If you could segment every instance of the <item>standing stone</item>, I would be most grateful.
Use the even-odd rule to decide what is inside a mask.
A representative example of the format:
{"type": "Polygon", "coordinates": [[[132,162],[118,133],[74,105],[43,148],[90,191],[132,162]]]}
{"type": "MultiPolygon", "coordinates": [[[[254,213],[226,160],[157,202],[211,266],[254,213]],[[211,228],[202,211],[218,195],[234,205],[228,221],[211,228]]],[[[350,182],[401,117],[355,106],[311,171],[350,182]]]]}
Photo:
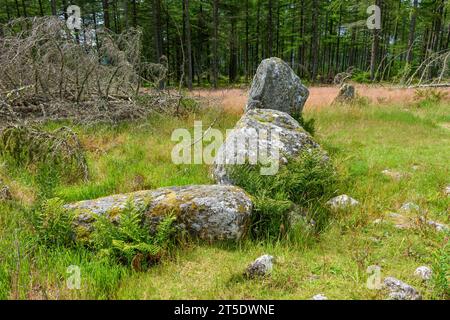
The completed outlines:
{"type": "Polygon", "coordinates": [[[353,100],[355,97],[355,87],[352,85],[345,83],[340,87],[340,88],[338,96],[335,98],[335,102],[347,102],[353,100]]]}
{"type": "Polygon", "coordinates": [[[176,218],[175,225],[178,229],[186,231],[193,236],[207,240],[239,240],[244,236],[248,227],[252,210],[252,203],[248,195],[240,188],[233,186],[207,185],[191,185],[193,186],[169,187],[110,196],[93,200],[88,200],[66,205],[66,208],[75,212],[75,226],[77,230],[77,238],[80,233],[88,236],[93,229],[93,225],[96,216],[105,215],[113,222],[120,218],[120,214],[124,209],[128,201],[132,201],[142,214],[149,226],[150,234],[163,218],[170,214],[174,214],[176,218]]]}
{"type": "Polygon", "coordinates": [[[249,92],[249,96],[245,111],[256,109],[270,109],[277,110],[293,114],[302,112],[305,103],[309,95],[308,89],[302,84],[300,79],[294,72],[286,62],[278,58],[270,58],[262,61],[257,70],[255,75],[249,92]]]}
{"type": "MultiPolygon", "coordinates": [[[[311,135],[304,130],[295,119],[286,113],[275,110],[256,109],[246,112],[238,122],[233,130],[227,136],[226,140],[219,149],[213,164],[212,173],[213,177],[218,184],[233,184],[229,171],[232,166],[238,164],[244,164],[245,160],[254,165],[248,160],[256,159],[260,162],[264,160],[263,154],[267,155],[266,160],[270,159],[274,160],[281,165],[287,163],[289,157],[294,157],[299,155],[304,151],[311,152],[313,149],[322,150],[318,144],[312,139],[311,135]],[[276,133],[280,139],[271,139],[271,133],[276,133]],[[263,135],[267,132],[267,136],[263,135]]],[[[270,160],[264,164],[264,167],[271,167],[270,160]]],[[[324,160],[328,158],[324,152],[324,160]]]]}

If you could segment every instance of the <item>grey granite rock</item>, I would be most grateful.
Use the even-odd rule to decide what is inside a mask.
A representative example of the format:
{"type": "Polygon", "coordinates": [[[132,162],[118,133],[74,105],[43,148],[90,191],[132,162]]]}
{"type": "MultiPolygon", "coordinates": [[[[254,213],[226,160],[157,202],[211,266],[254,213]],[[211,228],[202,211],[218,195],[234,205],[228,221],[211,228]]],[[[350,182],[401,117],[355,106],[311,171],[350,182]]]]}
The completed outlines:
{"type": "Polygon", "coordinates": [[[389,292],[389,298],[392,300],[421,300],[422,298],[418,291],[413,287],[393,277],[387,277],[384,281],[384,286],[389,292]]]}
{"type": "Polygon", "coordinates": [[[179,187],[169,187],[152,190],[110,196],[93,200],[88,200],[66,205],[66,208],[74,210],[76,214],[75,225],[87,235],[92,231],[92,227],[96,215],[107,215],[111,220],[120,219],[120,213],[125,207],[126,203],[130,198],[143,214],[150,227],[149,233],[167,214],[175,214],[176,218],[175,224],[180,229],[186,230],[191,235],[208,240],[237,240],[242,238],[247,230],[252,210],[252,203],[248,195],[240,188],[233,186],[209,185],[194,185],[179,187]]]}
{"type": "MultiPolygon", "coordinates": [[[[252,164],[252,159],[262,162],[264,167],[278,169],[277,165],[284,164],[287,162],[289,157],[294,157],[305,151],[311,152],[314,149],[322,150],[309,134],[300,126],[298,122],[285,112],[275,110],[263,109],[255,109],[249,111],[243,115],[236,125],[234,129],[230,131],[225,142],[219,149],[213,164],[212,173],[213,177],[218,184],[233,184],[228,170],[230,165],[243,164],[247,161],[252,164]]],[[[262,175],[271,173],[268,169],[268,172],[262,172],[262,175]]],[[[324,152],[324,160],[328,158],[324,152]]]]}
{"type": "Polygon", "coordinates": [[[272,271],[273,267],[273,260],[274,260],[273,256],[269,255],[266,254],[258,258],[252,263],[248,266],[245,272],[245,276],[249,278],[253,278],[265,276],[269,274],[272,271]]]}
{"type": "Polygon", "coordinates": [[[359,202],[356,200],[345,194],[338,196],[331,199],[326,203],[332,208],[335,209],[344,209],[349,207],[353,207],[359,205],[359,202]]]}
{"type": "Polygon", "coordinates": [[[247,104],[245,110],[260,109],[271,109],[286,112],[291,114],[296,113],[301,113],[305,103],[309,95],[308,89],[302,84],[300,79],[294,72],[286,62],[278,58],[270,58],[262,61],[257,70],[252,83],[247,104]]]}
{"type": "Polygon", "coordinates": [[[340,88],[338,95],[335,99],[335,102],[348,102],[354,99],[355,97],[355,88],[354,86],[350,84],[344,83],[340,88]]]}
{"type": "Polygon", "coordinates": [[[420,266],[415,270],[414,275],[415,275],[425,281],[430,280],[432,277],[432,269],[426,266],[420,266]]]}

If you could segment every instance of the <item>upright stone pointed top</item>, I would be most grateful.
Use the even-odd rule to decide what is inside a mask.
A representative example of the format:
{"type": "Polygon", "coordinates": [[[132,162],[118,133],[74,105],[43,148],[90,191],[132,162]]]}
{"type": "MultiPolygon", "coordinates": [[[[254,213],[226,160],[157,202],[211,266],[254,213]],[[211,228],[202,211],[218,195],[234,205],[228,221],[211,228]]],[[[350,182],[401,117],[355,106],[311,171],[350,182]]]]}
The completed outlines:
{"type": "Polygon", "coordinates": [[[253,80],[251,88],[249,92],[249,96],[245,111],[257,108],[262,109],[270,109],[282,111],[290,114],[301,113],[305,103],[309,95],[308,89],[302,84],[300,79],[294,72],[288,64],[279,58],[273,57],[262,61],[257,70],[253,80]]]}

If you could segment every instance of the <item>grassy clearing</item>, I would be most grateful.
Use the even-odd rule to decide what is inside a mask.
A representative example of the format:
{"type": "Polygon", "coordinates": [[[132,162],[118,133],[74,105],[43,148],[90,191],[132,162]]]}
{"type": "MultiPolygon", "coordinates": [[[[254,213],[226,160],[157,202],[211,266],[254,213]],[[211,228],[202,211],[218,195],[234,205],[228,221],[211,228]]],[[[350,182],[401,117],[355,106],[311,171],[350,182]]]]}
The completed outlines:
{"type": "MultiPolygon", "coordinates": [[[[233,299],[307,299],[320,292],[332,299],[378,299],[387,296],[381,291],[366,288],[368,265],[381,265],[383,276],[394,276],[418,288],[426,299],[441,299],[448,295],[448,274],[449,254],[448,235],[428,229],[400,230],[388,223],[373,224],[373,220],[385,217],[388,212],[396,212],[404,202],[413,201],[420,205],[432,219],[449,224],[450,199],[443,194],[443,187],[450,183],[450,116],[448,103],[422,103],[409,106],[393,105],[370,106],[362,101],[354,105],[306,110],[305,118],[315,118],[316,138],[331,155],[341,180],[335,192],[348,194],[362,202],[360,207],[333,215],[319,235],[307,237],[294,242],[245,241],[236,245],[193,243],[173,252],[169,258],[145,272],[137,272],[78,247],[49,249],[32,240],[30,227],[31,209],[39,194],[39,179],[27,171],[5,165],[0,166],[0,177],[10,186],[15,200],[0,204],[0,298],[43,299],[79,298],[96,299],[171,299],[175,298],[212,299],[228,298],[233,299]],[[272,276],[262,280],[244,280],[241,275],[247,264],[263,253],[273,254],[277,260],[272,276]],[[69,265],[78,265],[81,269],[81,290],[68,290],[66,284],[69,265]],[[437,275],[436,280],[426,284],[413,276],[414,269],[421,265],[431,265],[437,275]],[[385,168],[403,173],[405,177],[398,181],[380,174],[385,168]]],[[[239,115],[221,114],[216,110],[203,110],[182,119],[168,118],[156,115],[139,123],[128,123],[113,127],[98,125],[92,127],[74,126],[88,152],[87,159],[90,170],[90,181],[72,184],[58,183],[52,193],[67,202],[162,186],[212,183],[206,165],[173,165],[170,159],[172,131],[177,127],[192,130],[194,120],[202,120],[206,128],[219,116],[215,126],[223,130],[233,127],[239,115]]],[[[46,126],[52,130],[63,125],[52,123],[46,126]]]]}

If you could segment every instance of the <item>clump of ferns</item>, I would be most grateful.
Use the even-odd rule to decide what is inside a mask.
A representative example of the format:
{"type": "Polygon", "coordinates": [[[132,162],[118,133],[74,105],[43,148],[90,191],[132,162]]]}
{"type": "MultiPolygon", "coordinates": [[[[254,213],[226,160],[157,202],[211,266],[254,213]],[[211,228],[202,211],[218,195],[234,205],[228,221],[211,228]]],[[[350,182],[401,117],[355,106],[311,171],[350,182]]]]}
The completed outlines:
{"type": "Polygon", "coordinates": [[[145,219],[142,208],[135,205],[131,199],[129,199],[117,219],[113,221],[106,215],[97,216],[94,225],[94,231],[92,235],[92,246],[99,251],[101,256],[105,256],[123,264],[130,265],[135,271],[142,271],[159,262],[163,256],[167,253],[174,241],[174,237],[176,230],[174,226],[175,216],[169,213],[166,217],[161,220],[153,233],[148,231],[152,229],[145,219]]]}
{"type": "Polygon", "coordinates": [[[31,126],[22,124],[12,124],[3,129],[0,135],[0,155],[6,160],[14,164],[31,170],[46,165],[51,166],[59,172],[61,176],[69,180],[88,179],[88,167],[84,151],[77,135],[69,127],[62,127],[51,132],[45,131],[35,126],[31,126]]]}

